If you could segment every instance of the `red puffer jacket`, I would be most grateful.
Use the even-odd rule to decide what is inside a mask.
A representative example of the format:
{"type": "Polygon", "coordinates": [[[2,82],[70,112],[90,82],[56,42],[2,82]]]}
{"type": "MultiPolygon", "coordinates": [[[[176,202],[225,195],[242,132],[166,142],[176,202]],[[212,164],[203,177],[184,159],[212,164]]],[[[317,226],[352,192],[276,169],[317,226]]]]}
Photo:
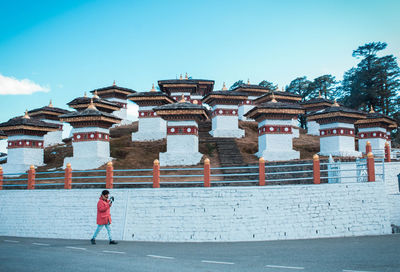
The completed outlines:
{"type": "Polygon", "coordinates": [[[111,224],[110,206],[109,202],[111,202],[108,200],[104,201],[100,196],[100,198],[97,204],[97,223],[98,225],[102,225],[111,224]]]}

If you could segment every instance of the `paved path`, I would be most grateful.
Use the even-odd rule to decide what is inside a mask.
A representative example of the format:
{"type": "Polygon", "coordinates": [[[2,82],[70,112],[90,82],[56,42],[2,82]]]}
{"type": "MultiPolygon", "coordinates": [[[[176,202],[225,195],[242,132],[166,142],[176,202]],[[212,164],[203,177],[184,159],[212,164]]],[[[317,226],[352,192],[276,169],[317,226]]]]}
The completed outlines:
{"type": "Polygon", "coordinates": [[[77,240],[43,239],[11,237],[0,237],[0,271],[67,271],[82,272],[93,271],[97,272],[104,271],[172,271],[176,272],[191,271],[236,271],[240,272],[249,271],[282,272],[304,271],[327,272],[334,271],[345,272],[400,271],[400,235],[326,239],[260,242],[222,243],[177,243],[121,242],[117,245],[110,245],[105,241],[97,241],[97,245],[91,245],[89,241],[77,240]]]}

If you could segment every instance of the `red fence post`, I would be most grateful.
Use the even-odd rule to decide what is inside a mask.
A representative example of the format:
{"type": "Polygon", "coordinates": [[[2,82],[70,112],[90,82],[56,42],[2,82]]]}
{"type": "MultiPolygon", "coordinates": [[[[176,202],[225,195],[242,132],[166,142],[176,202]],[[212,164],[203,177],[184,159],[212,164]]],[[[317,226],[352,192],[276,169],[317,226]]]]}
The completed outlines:
{"type": "Polygon", "coordinates": [[[265,186],[265,161],[263,157],[260,157],[259,160],[259,186],[265,186]]]}
{"type": "Polygon", "coordinates": [[[3,169],[0,165],[0,190],[2,190],[3,186],[3,169]]]}
{"type": "Polygon", "coordinates": [[[159,161],[156,159],[153,164],[153,188],[160,188],[160,168],[159,161]]]}
{"type": "Polygon", "coordinates": [[[372,152],[372,149],[371,144],[368,140],[366,143],[365,151],[366,150],[365,154],[369,154],[367,153],[372,152]]]}
{"type": "Polygon", "coordinates": [[[28,171],[28,185],[27,189],[35,189],[35,169],[33,165],[31,165],[29,170],[28,171]]]}
{"type": "Polygon", "coordinates": [[[385,146],[385,162],[391,162],[390,146],[388,141],[387,143],[386,141],[385,146]]]}
{"type": "Polygon", "coordinates": [[[106,170],[106,189],[112,189],[113,187],[113,165],[111,161],[107,163],[106,170]]]}
{"type": "Polygon", "coordinates": [[[320,184],[320,160],[318,155],[316,153],[313,157],[313,183],[316,184],[320,184]]]}
{"type": "Polygon", "coordinates": [[[204,161],[204,187],[209,187],[211,186],[210,181],[210,161],[207,157],[204,161]]]}
{"type": "Polygon", "coordinates": [[[65,189],[71,189],[72,187],[72,173],[71,164],[69,163],[67,163],[65,170],[64,188],[65,189]]]}
{"type": "Polygon", "coordinates": [[[369,152],[367,155],[367,166],[368,178],[368,182],[374,182],[375,180],[375,170],[374,161],[374,157],[372,152],[369,152]]]}

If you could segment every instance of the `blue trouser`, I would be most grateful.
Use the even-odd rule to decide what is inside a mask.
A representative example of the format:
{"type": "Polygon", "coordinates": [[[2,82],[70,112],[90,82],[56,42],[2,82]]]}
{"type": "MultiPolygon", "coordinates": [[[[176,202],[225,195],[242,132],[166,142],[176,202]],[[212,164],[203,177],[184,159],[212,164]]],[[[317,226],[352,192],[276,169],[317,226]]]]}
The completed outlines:
{"type": "Polygon", "coordinates": [[[107,224],[105,225],[98,225],[96,230],[92,238],[93,239],[97,238],[96,237],[103,227],[105,227],[107,230],[108,235],[110,242],[112,239],[110,225],[111,224],[107,224]]]}

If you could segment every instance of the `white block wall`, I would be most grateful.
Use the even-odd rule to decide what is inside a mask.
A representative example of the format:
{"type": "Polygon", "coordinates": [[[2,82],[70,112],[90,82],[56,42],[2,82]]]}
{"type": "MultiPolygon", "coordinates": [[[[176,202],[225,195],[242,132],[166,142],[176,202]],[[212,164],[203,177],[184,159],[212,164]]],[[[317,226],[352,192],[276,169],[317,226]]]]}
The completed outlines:
{"type": "Polygon", "coordinates": [[[398,180],[398,176],[400,173],[400,162],[391,162],[389,163],[385,163],[385,184],[387,196],[388,205],[390,212],[390,218],[391,223],[395,225],[400,226],[400,197],[398,180]]]}
{"type": "Polygon", "coordinates": [[[374,127],[376,128],[360,128],[358,133],[359,137],[358,146],[359,144],[359,151],[365,153],[367,140],[371,143],[372,152],[375,153],[379,153],[379,151],[383,151],[384,153],[385,144],[387,140],[382,138],[361,138],[360,135],[364,132],[378,131],[383,132],[385,136],[387,132],[386,129],[378,127],[374,127]]]}
{"type": "MultiPolygon", "coordinates": [[[[198,152],[199,144],[199,140],[197,135],[167,135],[167,152],[159,153],[160,166],[176,166],[195,165],[199,163],[203,155],[198,152]]],[[[192,126],[199,127],[195,121],[168,121],[168,126],[192,126]]]]}
{"type": "MultiPolygon", "coordinates": [[[[391,230],[384,183],[380,182],[363,183],[245,187],[179,188],[144,189],[111,189],[111,195],[115,196],[116,201],[111,209],[113,238],[119,240],[152,241],[248,241],[334,237],[389,234],[391,230]]],[[[63,190],[0,190],[0,198],[3,203],[0,207],[0,235],[7,236],[42,237],[76,239],[90,239],[96,227],[96,206],[101,190],[90,189],[63,190]]],[[[106,233],[104,229],[98,239],[106,238],[106,233]]]]}
{"type": "MultiPolygon", "coordinates": [[[[238,110],[238,118],[239,120],[248,121],[254,121],[253,119],[247,118],[244,115],[249,111],[255,107],[255,105],[243,104],[244,105],[239,105],[238,110]]],[[[247,100],[253,101],[254,100],[259,97],[255,96],[248,96],[247,100]]]]}
{"type": "MultiPolygon", "coordinates": [[[[222,115],[217,115],[212,117],[212,129],[209,133],[214,137],[227,137],[240,138],[245,136],[245,130],[239,129],[238,124],[238,115],[234,116],[222,115]]],[[[235,110],[238,114],[238,105],[217,105],[212,107],[212,111],[216,111],[220,109],[230,109],[235,110]]]]}
{"type": "MultiPolygon", "coordinates": [[[[93,169],[97,168],[112,160],[110,156],[110,146],[109,141],[80,141],[76,142],[72,141],[73,151],[73,157],[65,157],[63,167],[64,169],[69,162],[71,165],[72,169],[80,170],[84,170],[93,169]]],[[[83,128],[74,128],[73,133],[100,132],[109,134],[109,130],[107,129],[95,127],[87,127],[83,128]]]]}
{"type": "MultiPolygon", "coordinates": [[[[127,108],[122,108],[120,109],[112,112],[113,115],[122,119],[120,123],[118,124],[113,125],[113,127],[121,125],[127,125],[132,123],[133,121],[128,118],[128,115],[127,108]]],[[[107,100],[111,102],[123,103],[127,104],[127,100],[126,99],[122,99],[113,97],[112,98],[108,98],[104,99],[107,100]]]]}
{"type": "MultiPolygon", "coordinates": [[[[348,156],[355,157],[359,157],[362,155],[361,152],[355,151],[355,138],[351,136],[328,136],[326,137],[320,137],[320,150],[319,154],[327,156],[331,155],[336,156],[342,156],[346,157],[348,156]]],[[[319,126],[321,130],[325,129],[336,128],[347,128],[354,129],[354,125],[345,123],[333,123],[329,124],[324,124],[319,126]]]]}
{"type": "Polygon", "coordinates": [[[320,135],[319,128],[320,130],[320,125],[315,121],[308,121],[307,124],[307,134],[318,136],[320,135]]]}
{"type": "MultiPolygon", "coordinates": [[[[139,116],[138,123],[138,131],[133,133],[132,134],[132,141],[151,141],[160,140],[166,138],[167,125],[167,121],[166,121],[159,117],[149,118],[140,118],[139,116]]],[[[147,106],[145,107],[140,107],[140,110],[152,110],[155,106],[147,106]]]]}
{"type": "MultiPolygon", "coordinates": [[[[24,172],[29,169],[31,165],[40,166],[44,165],[44,150],[41,148],[9,148],[8,151],[7,163],[2,165],[5,174],[11,173],[15,173],[24,172]]],[[[12,136],[8,137],[8,141],[24,140],[24,141],[28,140],[32,140],[43,141],[43,137],[37,136],[21,135],[12,136]]]]}
{"type": "MultiPolygon", "coordinates": [[[[289,134],[264,134],[258,137],[258,152],[255,154],[259,157],[263,157],[267,161],[280,161],[296,159],[300,159],[300,152],[293,150],[293,133],[289,134]]],[[[266,125],[281,125],[292,126],[292,120],[264,120],[258,124],[258,129],[266,125]]]]}

